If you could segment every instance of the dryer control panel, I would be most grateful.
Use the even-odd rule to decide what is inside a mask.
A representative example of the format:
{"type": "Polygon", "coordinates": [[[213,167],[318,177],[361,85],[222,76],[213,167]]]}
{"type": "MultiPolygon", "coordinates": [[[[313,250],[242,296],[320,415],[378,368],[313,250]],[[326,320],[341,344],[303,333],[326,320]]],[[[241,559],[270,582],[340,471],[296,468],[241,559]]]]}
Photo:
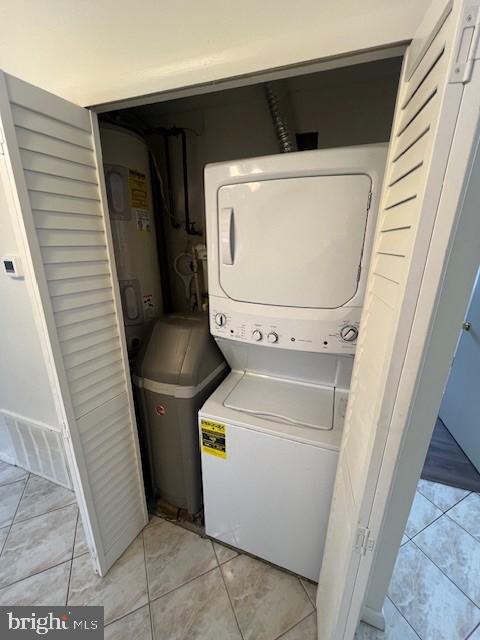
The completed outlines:
{"type": "Polygon", "coordinates": [[[254,315],[246,314],[230,308],[231,305],[220,300],[215,300],[217,304],[210,309],[210,332],[217,337],[277,348],[303,351],[333,353],[338,354],[351,354],[355,352],[359,329],[359,324],[361,309],[357,308],[342,308],[324,319],[306,319],[254,315]]]}

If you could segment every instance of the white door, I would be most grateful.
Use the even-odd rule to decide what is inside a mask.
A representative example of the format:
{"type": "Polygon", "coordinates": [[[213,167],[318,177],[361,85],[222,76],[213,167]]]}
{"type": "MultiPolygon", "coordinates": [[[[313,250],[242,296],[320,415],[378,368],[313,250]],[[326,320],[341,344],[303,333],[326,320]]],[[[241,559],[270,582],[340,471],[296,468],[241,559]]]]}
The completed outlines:
{"type": "Polygon", "coordinates": [[[480,395],[479,391],[480,371],[480,278],[478,274],[465,320],[467,329],[462,332],[442,402],[439,415],[442,420],[475,467],[480,471],[480,395]]]}
{"type": "Polygon", "coordinates": [[[87,539],[98,572],[103,575],[146,524],[147,516],[120,302],[106,202],[96,116],[88,111],[0,71],[0,113],[3,144],[27,256],[25,274],[43,326],[46,355],[59,401],[59,414],[64,427],[65,445],[87,539]]]}
{"type": "Polygon", "coordinates": [[[218,226],[221,238],[219,259],[220,283],[223,290],[232,299],[245,302],[283,306],[318,308],[337,308],[347,303],[356,294],[369,208],[369,200],[372,182],[368,175],[358,173],[349,175],[326,175],[267,180],[222,186],[218,192],[218,226]],[[295,270],[291,269],[290,264],[295,264],[295,270]],[[303,276],[299,282],[298,273],[303,276]]]}
{"type": "MultiPolygon", "coordinates": [[[[479,75],[472,58],[477,57],[478,31],[478,1],[433,2],[407,52],[402,72],[362,318],[331,512],[317,598],[319,640],[352,640],[362,607],[381,521],[395,477],[394,471],[415,393],[415,381],[420,375],[423,354],[428,344],[430,321],[422,322],[433,315],[458,211],[464,177],[468,172],[473,142],[478,124],[480,92],[469,80],[479,75]],[[460,177],[448,182],[446,169],[452,172],[461,168],[460,177]],[[419,304],[425,290],[432,300],[427,304],[419,304]],[[399,395],[399,390],[407,387],[410,395],[399,395]],[[395,404],[400,396],[402,405],[395,404]]],[[[432,423],[440,401],[432,407],[432,423]]]]}

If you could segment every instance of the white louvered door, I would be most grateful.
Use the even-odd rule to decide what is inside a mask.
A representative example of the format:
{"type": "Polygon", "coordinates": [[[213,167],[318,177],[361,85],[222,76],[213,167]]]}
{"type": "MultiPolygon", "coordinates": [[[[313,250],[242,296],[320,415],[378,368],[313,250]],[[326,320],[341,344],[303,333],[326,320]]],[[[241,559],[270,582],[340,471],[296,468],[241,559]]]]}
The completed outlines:
{"type": "MultiPolygon", "coordinates": [[[[379,487],[379,476],[401,376],[417,376],[418,370],[402,370],[416,312],[416,306],[429,253],[429,246],[435,225],[454,134],[461,126],[462,102],[478,36],[473,34],[478,12],[478,1],[433,2],[407,52],[403,66],[366,293],[326,543],[317,596],[318,640],[352,640],[364,597],[378,532],[370,528],[373,502],[377,489],[388,493],[388,487],[379,487]]],[[[409,404],[403,407],[401,429],[406,424],[409,404]]],[[[430,285],[440,289],[440,275],[438,281],[430,285]]],[[[419,343],[416,350],[421,351],[423,344],[419,343]]]]}
{"type": "Polygon", "coordinates": [[[27,260],[25,268],[45,333],[46,352],[58,398],[58,410],[63,423],[66,448],[86,535],[98,572],[103,575],[146,524],[147,516],[120,302],[104,188],[96,115],[0,71],[0,116],[11,183],[17,204],[19,223],[23,230],[27,260]]]}

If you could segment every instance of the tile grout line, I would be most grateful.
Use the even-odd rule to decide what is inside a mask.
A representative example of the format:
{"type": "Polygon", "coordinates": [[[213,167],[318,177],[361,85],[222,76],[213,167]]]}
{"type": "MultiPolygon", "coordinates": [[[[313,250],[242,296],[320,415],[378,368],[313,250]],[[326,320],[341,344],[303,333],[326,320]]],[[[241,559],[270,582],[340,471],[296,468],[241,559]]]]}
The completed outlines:
{"type": "Polygon", "coordinates": [[[68,504],[59,507],[55,507],[51,509],[41,513],[18,520],[15,521],[11,524],[20,524],[31,520],[37,517],[39,517],[47,514],[48,513],[52,513],[70,506],[74,505],[78,507],[77,501],[74,498],[74,501],[68,504]]]}
{"type": "MultiPolygon", "coordinates": [[[[0,587],[0,591],[1,591],[31,577],[37,576],[49,570],[62,565],[68,562],[72,562],[72,559],[67,559],[60,562],[54,564],[46,568],[28,575],[22,577],[7,584],[0,587]]],[[[0,557],[3,553],[8,537],[12,528],[14,524],[16,524],[13,520],[10,526],[8,534],[1,552],[0,557]]],[[[33,474],[29,473],[29,474],[25,483],[24,491],[25,491],[28,480],[33,474]]],[[[22,498],[23,498],[23,492],[18,504],[14,516],[15,517],[22,498]]],[[[47,514],[40,514],[39,516],[35,516],[27,520],[32,520],[37,517],[40,517],[47,514]]],[[[18,524],[21,524],[26,521],[21,521],[18,524]]],[[[67,599],[68,597],[68,590],[67,592],[67,599]]],[[[78,518],[78,512],[77,514],[77,520],[78,518]]],[[[66,507],[71,506],[70,504],[66,507]]],[[[66,508],[65,506],[61,508],[66,508]]],[[[85,555],[84,553],[80,555],[85,555]]],[[[74,542],[75,544],[75,537],[74,542]]],[[[74,543],[73,548],[74,550],[74,543]]],[[[55,510],[61,510],[60,509],[55,510]]]]}
{"type": "Polygon", "coordinates": [[[73,566],[73,562],[75,549],[76,537],[78,529],[78,524],[80,516],[80,511],[77,504],[77,516],[73,540],[71,556],[70,561],[70,568],[67,589],[65,606],[69,605],[68,604],[69,594],[70,590],[71,578],[73,566]]]}
{"type": "Polygon", "coordinates": [[[414,540],[410,540],[420,552],[440,571],[459,592],[463,594],[474,607],[478,610],[480,610],[480,607],[455,583],[441,567],[437,565],[433,559],[420,547],[416,544],[414,540]]]}
{"type": "Polygon", "coordinates": [[[479,624],[467,635],[469,636],[466,636],[465,640],[469,640],[477,630],[480,630],[480,624],[479,624]]]}
{"type": "MultiPolygon", "coordinates": [[[[2,487],[9,486],[9,485],[24,481],[26,477],[22,477],[24,478],[21,478],[14,480],[8,482],[0,483],[0,488],[2,487]]],[[[28,478],[30,476],[27,476],[27,480],[28,478]]]]}
{"type": "MultiPolygon", "coordinates": [[[[244,640],[244,636],[242,631],[232,599],[229,592],[223,572],[222,567],[223,565],[218,562],[218,558],[212,543],[211,543],[217,562],[218,567],[224,587],[233,613],[236,624],[240,634],[240,637],[244,640]]],[[[226,564],[236,558],[232,558],[232,559],[222,564],[226,564]]]]}
{"type": "Polygon", "coordinates": [[[442,511],[439,517],[438,515],[434,520],[433,520],[420,529],[414,534],[411,537],[406,534],[410,541],[415,537],[424,531],[433,524],[437,521],[444,515],[445,515],[442,511]]]}
{"type": "Polygon", "coordinates": [[[124,619],[132,614],[136,613],[142,609],[150,605],[147,603],[133,609],[127,613],[122,615],[119,617],[112,620],[106,625],[105,624],[103,628],[105,629],[118,622],[119,621],[124,619]]]}
{"type": "Polygon", "coordinates": [[[278,636],[277,636],[272,640],[280,640],[285,637],[285,636],[311,616],[315,615],[316,614],[316,610],[314,610],[306,615],[292,626],[283,632],[278,636]]]}
{"type": "Polygon", "coordinates": [[[312,601],[308,592],[301,578],[297,576],[297,578],[299,581],[309,601],[312,605],[314,608],[315,611],[316,609],[316,603],[312,602],[312,601]]]}
{"type": "Polygon", "coordinates": [[[450,507],[444,512],[446,513],[456,507],[461,503],[463,502],[472,495],[480,495],[475,492],[472,491],[466,496],[450,507]]]}
{"type": "MultiPolygon", "coordinates": [[[[232,558],[232,559],[226,562],[222,565],[218,565],[204,572],[193,578],[192,578],[168,591],[148,601],[150,605],[154,603],[166,596],[169,595],[185,586],[190,584],[198,579],[207,575],[219,569],[224,583],[225,584],[221,567],[236,558],[232,558]]],[[[238,622],[234,608],[231,602],[230,595],[226,586],[225,586],[230,603],[238,626],[238,622]]],[[[242,638],[243,640],[243,635],[240,628],[239,629],[242,638]]],[[[117,620],[111,621],[113,622],[117,620]]]]}
{"type": "Polygon", "coordinates": [[[222,563],[220,563],[217,553],[215,549],[215,547],[212,541],[210,539],[210,541],[212,545],[213,550],[215,558],[217,562],[219,569],[222,563]]]}
{"type": "MultiPolygon", "coordinates": [[[[144,607],[148,606],[149,602],[146,603],[135,608],[122,615],[117,618],[112,619],[108,624],[103,627],[104,629],[116,622],[125,618],[129,615],[138,611],[144,607]]],[[[127,551],[139,536],[143,534],[143,529],[134,539],[127,548],[115,562],[117,562],[127,551]]],[[[82,557],[90,553],[87,551],[75,557],[74,559],[82,557]]],[[[106,576],[100,576],[96,573],[96,578],[103,580],[106,576]]],[[[112,569],[115,564],[112,565],[112,569]]],[[[77,606],[76,604],[71,606],[77,606]]],[[[77,605],[80,606],[84,606],[84,605],[77,605]]],[[[85,605],[86,607],[90,605],[85,605]]]]}
{"type": "MultiPolygon", "coordinates": [[[[240,550],[236,551],[236,555],[233,556],[233,557],[223,561],[223,562],[219,559],[218,555],[215,549],[215,544],[220,544],[218,545],[224,546],[220,543],[217,543],[213,540],[210,538],[205,538],[208,539],[212,544],[213,548],[216,559],[219,567],[229,562],[237,557],[241,554],[240,550]]],[[[229,547],[224,547],[230,551],[234,550],[229,547]]]]}
{"type": "Polygon", "coordinates": [[[422,640],[421,636],[419,634],[413,626],[408,619],[402,612],[392,599],[387,595],[386,597],[402,618],[403,619],[404,619],[408,626],[420,640],[422,640]]]}
{"type": "Polygon", "coordinates": [[[147,604],[148,609],[150,625],[150,629],[151,635],[152,640],[154,640],[154,639],[156,635],[155,631],[153,627],[153,622],[152,615],[151,604],[149,600],[147,604]]]}
{"type": "Polygon", "coordinates": [[[220,567],[216,566],[204,572],[195,577],[190,579],[183,583],[158,596],[149,601],[153,603],[162,598],[193,582],[199,578],[204,576],[219,568],[220,567]]]}
{"type": "Polygon", "coordinates": [[[464,527],[464,526],[459,523],[453,518],[446,513],[444,515],[451,521],[455,523],[455,524],[472,538],[472,539],[480,544],[480,540],[464,527]]]}
{"type": "Polygon", "coordinates": [[[416,493],[418,493],[424,498],[437,509],[438,509],[444,513],[443,509],[434,503],[430,498],[423,494],[421,490],[419,489],[417,484],[416,493]]]}
{"type": "MultiPolygon", "coordinates": [[[[467,534],[476,542],[480,544],[480,540],[475,536],[467,529],[453,518],[447,514],[449,513],[445,511],[442,515],[447,517],[450,521],[457,525],[461,530],[467,534]]],[[[417,534],[416,535],[408,539],[413,541],[415,537],[421,533],[427,530],[433,524],[441,519],[441,516],[434,521],[428,525],[417,534]]]]}
{"type": "Polygon", "coordinates": [[[25,482],[23,490],[21,494],[14,513],[12,519],[11,523],[10,523],[8,532],[0,554],[0,558],[2,556],[9,536],[11,532],[12,527],[20,504],[26,489],[27,484],[30,476],[30,474],[28,474],[26,480],[25,478],[25,482]]]}
{"type": "Polygon", "coordinates": [[[0,592],[7,588],[11,587],[25,580],[39,575],[54,568],[56,568],[71,561],[68,559],[66,559],[49,567],[23,577],[19,579],[0,587],[0,592]]]}
{"type": "Polygon", "coordinates": [[[146,556],[145,542],[144,533],[146,527],[145,526],[141,533],[142,539],[143,552],[144,562],[145,576],[147,591],[147,604],[149,613],[150,627],[152,638],[156,635],[155,634],[152,616],[152,612],[150,604],[151,603],[150,596],[150,592],[147,567],[146,556]]]}
{"type": "MultiPolygon", "coordinates": [[[[426,499],[438,509],[445,513],[456,506],[467,498],[473,493],[476,493],[472,491],[466,490],[457,489],[460,490],[469,492],[466,495],[445,510],[443,508],[436,504],[417,487],[416,491],[422,495],[426,499]]],[[[441,485],[449,488],[456,489],[456,487],[452,487],[449,485],[441,485]]],[[[442,484],[440,483],[433,483],[436,484],[442,484]]],[[[432,480],[428,482],[433,482],[432,480]]]]}

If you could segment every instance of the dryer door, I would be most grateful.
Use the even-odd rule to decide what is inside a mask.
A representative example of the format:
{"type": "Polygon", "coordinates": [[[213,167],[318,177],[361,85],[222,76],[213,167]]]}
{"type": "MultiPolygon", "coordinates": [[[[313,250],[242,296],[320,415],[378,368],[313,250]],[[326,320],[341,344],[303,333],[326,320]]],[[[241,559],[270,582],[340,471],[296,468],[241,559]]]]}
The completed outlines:
{"type": "Polygon", "coordinates": [[[367,220],[371,178],[365,174],[331,175],[278,179],[222,186],[218,194],[219,253],[220,284],[225,293],[234,300],[269,305],[315,308],[336,308],[344,305],[356,294],[367,220]]]}

